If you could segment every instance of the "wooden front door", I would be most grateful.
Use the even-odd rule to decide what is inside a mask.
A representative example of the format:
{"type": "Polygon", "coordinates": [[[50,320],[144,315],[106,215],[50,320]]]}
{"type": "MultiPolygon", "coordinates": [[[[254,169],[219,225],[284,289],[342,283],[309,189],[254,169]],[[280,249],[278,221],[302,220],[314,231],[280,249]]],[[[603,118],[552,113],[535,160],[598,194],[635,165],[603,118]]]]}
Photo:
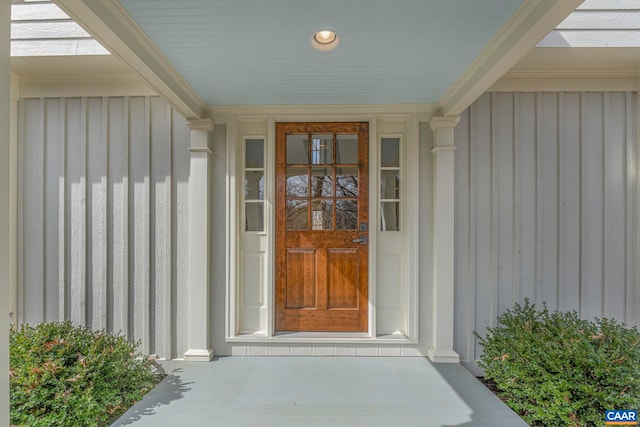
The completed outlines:
{"type": "Polygon", "coordinates": [[[368,123],[276,123],[276,331],[366,332],[368,323],[368,123]]]}

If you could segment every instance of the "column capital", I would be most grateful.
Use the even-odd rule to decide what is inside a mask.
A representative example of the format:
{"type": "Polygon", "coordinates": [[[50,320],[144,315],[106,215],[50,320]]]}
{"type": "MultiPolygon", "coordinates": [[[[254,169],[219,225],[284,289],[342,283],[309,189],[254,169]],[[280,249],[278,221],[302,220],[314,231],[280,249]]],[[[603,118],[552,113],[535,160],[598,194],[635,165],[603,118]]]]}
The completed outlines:
{"type": "Polygon", "coordinates": [[[460,120],[460,116],[436,116],[432,117],[429,123],[432,130],[442,129],[453,128],[458,124],[460,120]]]}
{"type": "Polygon", "coordinates": [[[192,119],[186,119],[186,123],[190,130],[205,130],[211,132],[214,130],[215,126],[213,119],[209,118],[196,118],[192,119]]]}

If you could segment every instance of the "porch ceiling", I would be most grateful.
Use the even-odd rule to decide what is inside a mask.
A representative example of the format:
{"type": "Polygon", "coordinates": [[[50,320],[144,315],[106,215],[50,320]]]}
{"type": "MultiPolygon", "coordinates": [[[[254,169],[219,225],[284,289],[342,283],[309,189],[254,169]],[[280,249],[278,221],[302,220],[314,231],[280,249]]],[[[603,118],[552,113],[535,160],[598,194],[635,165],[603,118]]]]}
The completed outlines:
{"type": "Polygon", "coordinates": [[[54,0],[64,11],[186,117],[204,117],[207,105],[392,104],[434,104],[443,115],[458,115],[512,67],[540,40],[584,0],[395,0],[327,0],[320,2],[304,0],[144,0],[54,0]],[[319,52],[310,47],[310,38],[315,31],[328,28],[337,31],[342,39],[335,51],[319,52]]]}
{"type": "Polygon", "coordinates": [[[161,0],[121,0],[122,4],[137,23],[208,105],[437,103],[519,6],[522,0],[325,0],[320,2],[308,0],[161,0]],[[310,39],[315,31],[328,28],[337,31],[342,39],[335,51],[321,52],[311,48],[310,39]]]}

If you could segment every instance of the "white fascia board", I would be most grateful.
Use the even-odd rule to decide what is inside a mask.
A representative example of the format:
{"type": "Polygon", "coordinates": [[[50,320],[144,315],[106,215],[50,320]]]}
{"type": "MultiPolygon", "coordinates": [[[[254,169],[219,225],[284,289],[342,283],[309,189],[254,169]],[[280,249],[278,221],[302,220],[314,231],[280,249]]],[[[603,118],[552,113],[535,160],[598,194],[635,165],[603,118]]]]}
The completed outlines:
{"type": "Polygon", "coordinates": [[[183,115],[188,118],[201,118],[206,110],[204,101],[177,70],[128,13],[118,0],[104,0],[100,1],[84,0],[54,0],[56,4],[113,54],[122,60],[126,64],[156,92],[165,99],[183,115]]]}
{"type": "Polygon", "coordinates": [[[464,72],[439,101],[443,116],[458,116],[482,94],[486,91],[521,59],[546,35],[551,31],[581,4],[584,0],[528,0],[523,3],[464,72]]]}

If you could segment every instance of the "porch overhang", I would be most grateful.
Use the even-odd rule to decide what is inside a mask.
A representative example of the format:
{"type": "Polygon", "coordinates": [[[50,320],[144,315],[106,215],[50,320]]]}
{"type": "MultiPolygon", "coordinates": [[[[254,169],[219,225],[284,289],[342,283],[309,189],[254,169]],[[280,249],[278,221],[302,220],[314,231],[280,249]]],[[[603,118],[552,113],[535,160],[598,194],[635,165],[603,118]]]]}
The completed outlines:
{"type": "MultiPolygon", "coordinates": [[[[212,103],[189,82],[196,78],[187,79],[179,70],[179,66],[168,59],[170,52],[161,48],[133,17],[119,0],[107,0],[98,2],[89,0],[54,0],[60,7],[81,25],[111,52],[125,63],[157,92],[188,118],[201,118],[205,113],[205,105],[212,103]]],[[[443,95],[435,100],[425,96],[423,103],[436,105],[444,116],[457,116],[514,65],[539,41],[580,4],[584,0],[568,0],[560,2],[549,0],[523,1],[513,13],[497,25],[495,21],[480,23],[495,26],[488,32],[494,35],[486,45],[479,50],[479,54],[470,56],[460,62],[469,64],[463,72],[459,74],[448,88],[441,88],[443,95]]],[[[461,45],[446,40],[438,42],[438,50],[451,51],[446,55],[432,58],[436,65],[448,58],[454,58],[460,54],[455,51],[461,45]]],[[[153,32],[162,31],[162,19],[144,23],[145,27],[153,32]]],[[[197,53],[190,53],[186,59],[182,59],[181,63],[202,60],[197,53]]],[[[403,80],[402,67],[398,65],[394,80],[399,81],[403,80]]],[[[491,6],[499,10],[498,2],[486,2],[487,11],[491,6]]],[[[201,21],[192,25],[204,28],[208,24],[201,21]]],[[[439,39],[443,35],[433,32],[430,38],[439,39]]],[[[294,68],[291,75],[301,75],[300,70],[294,68]]],[[[260,38],[261,34],[252,34],[249,38],[260,38]]],[[[220,57],[215,60],[222,62],[228,58],[220,57]]],[[[347,104],[364,104],[356,101],[351,102],[347,104]]],[[[448,69],[456,69],[453,63],[448,69]]],[[[466,37],[475,37],[471,33],[466,37]]],[[[310,100],[302,103],[314,103],[310,100]]]]}

